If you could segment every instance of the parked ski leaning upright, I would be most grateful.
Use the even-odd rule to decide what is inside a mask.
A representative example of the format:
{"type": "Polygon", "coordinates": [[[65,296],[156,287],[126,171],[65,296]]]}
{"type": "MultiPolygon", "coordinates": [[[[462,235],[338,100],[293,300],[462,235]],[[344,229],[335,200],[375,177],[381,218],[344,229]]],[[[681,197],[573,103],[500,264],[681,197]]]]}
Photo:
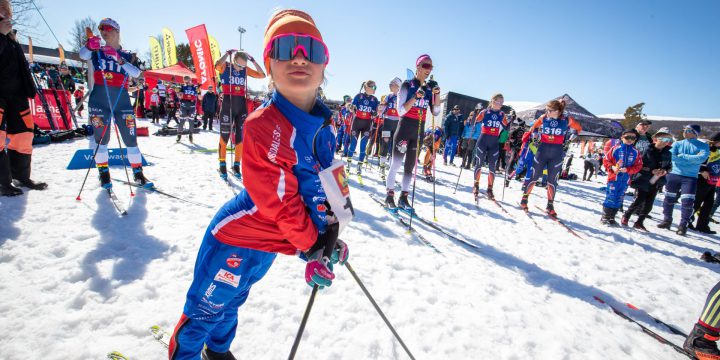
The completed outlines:
{"type": "Polygon", "coordinates": [[[134,112],[127,89],[129,77],[138,77],[142,72],[132,63],[133,56],[130,52],[123,50],[120,45],[120,28],[117,22],[109,18],[103,18],[98,26],[102,39],[106,42],[105,46],[100,46],[100,37],[94,35],[88,39],[85,46],[79,50],[79,57],[84,60],[90,60],[93,68],[94,86],[89,97],[89,122],[93,127],[95,140],[99,145],[95,160],[99,173],[100,181],[102,188],[112,188],[108,165],[108,146],[112,129],[110,125],[114,122],[127,148],[127,158],[132,168],[135,182],[147,188],[154,185],[144,175],[142,167],[142,156],[137,144],[136,121],[134,112]]]}
{"type": "Polygon", "coordinates": [[[375,81],[369,80],[363,83],[363,91],[354,97],[352,103],[352,110],[354,114],[351,127],[349,143],[349,149],[343,154],[347,159],[347,163],[351,164],[358,142],[358,138],[360,138],[359,160],[356,171],[360,174],[362,165],[366,155],[366,147],[370,138],[373,119],[377,114],[378,100],[374,95],[376,88],[375,81]]]}
{"type": "Polygon", "coordinates": [[[210,360],[226,360],[235,359],[230,350],[238,324],[238,309],[247,299],[252,286],[265,276],[278,253],[294,256],[300,253],[306,259],[305,280],[309,286],[328,287],[334,278],[333,264],[344,264],[348,258],[348,246],[336,238],[343,225],[337,222],[346,209],[329,209],[333,194],[350,190],[333,176],[332,190],[324,181],[327,170],[342,172],[342,162],[333,162],[335,138],[330,122],[331,111],[317,98],[317,89],[322,82],[329,55],[320,33],[310,16],[298,10],[282,10],[273,15],[264,34],[264,62],[276,89],[265,107],[251,113],[245,124],[246,142],[242,166],[246,176],[245,189],[221,208],[210,223],[204,236],[195,265],[194,276],[181,317],[170,340],[169,359],[196,360],[202,356],[210,360]]]}
{"type": "Polygon", "coordinates": [[[565,154],[564,147],[565,141],[569,141],[576,135],[570,131],[582,132],[582,127],[573,117],[564,115],[564,111],[566,104],[563,100],[552,100],[546,104],[546,113],[535,121],[530,130],[538,129],[540,134],[540,142],[532,164],[530,178],[523,183],[523,191],[520,207],[527,212],[528,206],[528,199],[536,182],[543,174],[543,170],[547,167],[548,177],[547,195],[548,199],[546,210],[549,215],[554,217],[558,214],[554,209],[554,199],[565,154]]]}
{"type": "Polygon", "coordinates": [[[487,161],[488,167],[488,176],[487,197],[494,200],[493,187],[497,165],[498,157],[500,152],[499,137],[502,131],[506,129],[510,123],[507,117],[501,110],[504,103],[504,98],[502,94],[498,93],[492,96],[488,108],[480,112],[477,117],[477,121],[482,124],[481,133],[477,142],[475,152],[477,163],[474,174],[473,195],[477,198],[479,191],[479,183],[483,164],[487,161]]]}
{"type": "Polygon", "coordinates": [[[699,125],[694,124],[685,126],[683,134],[685,139],[674,143],[670,151],[672,156],[672,169],[667,176],[667,183],[665,187],[665,195],[663,203],[663,220],[658,226],[659,228],[670,229],[674,207],[679,198],[681,205],[681,218],[676,233],[683,236],[686,234],[688,223],[692,214],[697,186],[697,177],[700,167],[707,159],[709,155],[709,145],[697,139],[701,130],[699,125]]]}
{"type": "Polygon", "coordinates": [[[30,72],[28,63],[12,29],[12,10],[9,1],[0,0],[0,51],[0,110],[0,196],[14,196],[24,194],[21,189],[12,184],[13,179],[17,180],[18,185],[37,190],[43,190],[47,188],[47,184],[42,182],[36,182],[30,179],[33,135],[34,124],[28,99],[36,96],[36,90],[30,72]],[[6,151],[6,140],[10,141],[6,151]]]}
{"type": "Polygon", "coordinates": [[[243,128],[244,121],[248,114],[246,101],[247,85],[247,76],[259,79],[265,78],[265,74],[260,66],[253,57],[242,51],[238,51],[228,50],[215,64],[216,69],[220,74],[220,80],[222,92],[222,101],[219,118],[220,136],[218,152],[219,168],[220,177],[227,179],[226,149],[232,132],[234,138],[235,148],[234,152],[235,158],[232,169],[235,176],[240,178],[240,163],[242,158],[243,128]],[[255,70],[247,66],[248,59],[254,64],[255,70]],[[227,58],[232,55],[232,63],[228,65],[227,58]]]}

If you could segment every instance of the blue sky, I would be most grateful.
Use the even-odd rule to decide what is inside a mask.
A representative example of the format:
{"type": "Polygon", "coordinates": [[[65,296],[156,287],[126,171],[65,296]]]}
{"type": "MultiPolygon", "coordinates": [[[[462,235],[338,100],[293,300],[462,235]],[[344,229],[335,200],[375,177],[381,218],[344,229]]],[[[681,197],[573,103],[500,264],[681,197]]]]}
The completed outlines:
{"type": "MultiPolygon", "coordinates": [[[[248,30],[243,37],[243,48],[260,58],[264,28],[272,11],[278,8],[298,8],[312,14],[330,49],[331,59],[327,72],[326,94],[333,99],[357,92],[363,80],[377,80],[380,95],[387,92],[387,84],[394,76],[405,77],[405,69],[413,66],[417,55],[427,53],[433,57],[436,78],[443,90],[484,98],[501,91],[507,100],[540,102],[567,93],[595,114],[622,113],[626,107],[642,101],[646,102],[646,113],[653,115],[720,118],[720,28],[717,17],[720,12],[720,1],[708,0],[668,1],[664,0],[546,1],[518,0],[485,2],[473,1],[420,1],[406,2],[384,1],[247,1],[199,2],[181,1],[37,1],[55,34],[67,45],[73,21],[88,16],[95,18],[112,17],[120,23],[122,42],[125,48],[145,53],[148,48],[148,36],[160,33],[162,27],[167,26],[174,32],[177,42],[187,42],[184,30],[202,22],[224,49],[239,47],[238,24],[248,30]]],[[[38,18],[39,31],[46,33],[34,42],[39,45],[54,45],[55,41],[38,18]]],[[[249,86],[259,88],[263,83],[254,81],[249,86]]]]}

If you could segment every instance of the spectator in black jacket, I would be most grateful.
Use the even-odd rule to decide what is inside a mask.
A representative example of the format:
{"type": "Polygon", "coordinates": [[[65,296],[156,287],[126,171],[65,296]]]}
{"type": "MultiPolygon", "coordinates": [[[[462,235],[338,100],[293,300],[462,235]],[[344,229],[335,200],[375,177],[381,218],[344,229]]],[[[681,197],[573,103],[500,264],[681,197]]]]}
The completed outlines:
{"type": "Polygon", "coordinates": [[[447,157],[450,156],[450,165],[455,166],[453,162],[458,146],[458,140],[463,131],[463,116],[460,112],[459,106],[455,105],[449,115],[445,119],[443,125],[445,140],[445,147],[443,155],[444,166],[448,164],[447,157]]]}
{"type": "Polygon", "coordinates": [[[644,226],[643,222],[650,212],[659,189],[663,187],[666,182],[665,176],[672,168],[672,157],[669,146],[673,140],[672,136],[669,133],[659,132],[652,136],[653,143],[647,150],[643,157],[643,166],[639,172],[632,177],[630,186],[636,189],[635,199],[632,204],[628,207],[621,220],[623,225],[627,225],[632,214],[638,214],[638,218],[632,227],[647,231],[644,226]]]}
{"type": "Polygon", "coordinates": [[[216,111],[217,111],[217,101],[218,97],[214,92],[213,86],[209,86],[207,93],[203,96],[201,105],[203,112],[203,130],[207,130],[208,125],[211,132],[213,129],[213,123],[216,111]]]}

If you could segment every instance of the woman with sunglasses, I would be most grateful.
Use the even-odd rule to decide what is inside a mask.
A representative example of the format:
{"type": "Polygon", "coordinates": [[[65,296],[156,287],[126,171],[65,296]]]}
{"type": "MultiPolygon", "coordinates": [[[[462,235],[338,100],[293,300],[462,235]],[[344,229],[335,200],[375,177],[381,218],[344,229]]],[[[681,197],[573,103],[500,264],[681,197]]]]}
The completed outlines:
{"type": "Polygon", "coordinates": [[[606,154],[603,163],[608,170],[608,174],[606,192],[606,197],[603,203],[603,215],[600,222],[609,225],[617,225],[615,217],[621,205],[631,177],[635,174],[640,171],[643,165],[642,154],[633,146],[638,137],[637,131],[633,129],[629,129],[624,131],[621,136],[621,142],[610,149],[606,154]]]}
{"type": "Polygon", "coordinates": [[[570,135],[571,128],[579,133],[583,129],[573,117],[563,115],[566,104],[563,100],[551,100],[546,106],[546,113],[536,120],[529,131],[538,129],[540,134],[540,142],[531,169],[530,178],[525,180],[523,187],[523,195],[521,201],[521,207],[524,211],[528,211],[528,199],[537,180],[543,175],[543,171],[547,169],[548,184],[547,189],[548,200],[546,208],[546,212],[553,217],[557,216],[554,206],[554,199],[565,154],[564,145],[566,140],[570,135]]]}
{"type": "Polygon", "coordinates": [[[630,186],[636,189],[635,197],[632,203],[627,209],[621,219],[621,225],[628,225],[630,219],[633,214],[637,214],[638,218],[633,225],[634,228],[647,231],[644,225],[644,221],[649,214],[653,206],[657,193],[666,183],[665,175],[670,171],[672,167],[671,156],[669,146],[673,140],[670,133],[659,131],[652,136],[653,141],[642,156],[642,168],[631,180],[630,186]]]}
{"type": "Polygon", "coordinates": [[[93,36],[88,39],[85,46],[79,50],[80,59],[89,60],[93,67],[94,85],[88,101],[89,107],[88,119],[94,130],[95,143],[100,143],[95,159],[102,188],[110,189],[112,185],[108,165],[108,151],[107,146],[110,140],[111,123],[114,122],[127,148],[127,157],[132,167],[134,179],[141,186],[148,188],[155,186],[144,175],[142,167],[142,156],[137,144],[136,124],[134,110],[131,104],[128,92],[129,78],[138,78],[142,72],[131,63],[134,59],[134,55],[120,47],[120,28],[117,22],[109,18],[103,18],[98,27],[100,34],[106,45],[101,47],[99,36],[93,36]]]}
{"type": "Polygon", "coordinates": [[[396,77],[389,83],[390,94],[386,95],[384,103],[385,109],[382,113],[383,123],[380,135],[382,139],[379,149],[380,163],[381,173],[384,179],[388,153],[388,149],[391,149],[393,145],[393,138],[397,128],[400,118],[398,114],[398,108],[397,97],[402,81],[400,78],[396,77]]]}
{"type": "Polygon", "coordinates": [[[477,164],[474,173],[473,195],[477,201],[479,193],[479,183],[481,175],[481,169],[486,160],[488,164],[488,178],[487,197],[494,200],[493,187],[499,152],[499,139],[501,132],[507,128],[510,123],[507,117],[501,110],[504,100],[503,94],[497,93],[492,96],[490,103],[487,109],[481,111],[478,115],[476,121],[482,124],[480,135],[476,145],[475,155],[477,160],[477,164]]]}
{"type": "MultiPolygon", "coordinates": [[[[245,123],[245,141],[243,167],[245,189],[221,208],[208,227],[198,253],[192,283],[188,292],[184,309],[170,342],[169,359],[199,359],[202,351],[204,359],[236,359],[229,350],[238,326],[238,308],[246,301],[251,287],[265,276],[278,253],[289,255],[303,254],[306,260],[305,279],[308,285],[324,287],[331,285],[334,278],[332,263],[344,264],[348,257],[347,245],[338,239],[339,226],[326,204],[333,192],[341,189],[324,189],[319,174],[323,168],[328,169],[333,161],[335,138],[330,121],[331,112],[317,97],[317,89],[322,82],[329,55],[321,34],[308,14],[295,10],[282,10],[273,15],[265,32],[264,64],[275,86],[275,91],[264,107],[251,113],[245,123]]],[[[342,171],[342,163],[334,163],[330,169],[342,171]]]]}
{"type": "Polygon", "coordinates": [[[365,152],[370,135],[373,119],[377,114],[377,108],[379,103],[378,99],[374,96],[376,89],[376,85],[374,81],[370,80],[363,83],[363,92],[356,95],[353,99],[351,108],[354,116],[351,127],[349,140],[350,144],[344,155],[347,159],[348,167],[353,157],[358,143],[358,137],[361,137],[360,144],[359,162],[357,168],[358,175],[361,171],[361,167],[366,154],[365,152]]]}
{"type": "Polygon", "coordinates": [[[393,139],[392,157],[386,183],[387,194],[385,202],[386,206],[391,209],[398,207],[410,210],[412,209],[408,198],[410,184],[417,161],[417,150],[419,146],[419,135],[424,128],[427,112],[431,110],[435,117],[440,114],[440,89],[434,81],[426,82],[433,68],[432,60],[429,55],[425,54],[417,57],[415,75],[414,79],[403,81],[397,97],[399,122],[396,134],[393,139]],[[404,170],[401,185],[401,193],[396,207],[394,199],[394,190],[396,173],[404,164],[404,170]]]}
{"type": "Polygon", "coordinates": [[[243,138],[243,125],[248,113],[246,100],[247,80],[248,76],[259,79],[265,78],[265,74],[260,66],[253,57],[243,51],[234,51],[232,64],[228,67],[227,58],[233,54],[233,50],[228,50],[215,64],[215,68],[220,74],[220,81],[222,90],[220,116],[219,114],[220,134],[218,153],[220,178],[227,179],[226,149],[232,131],[234,135],[235,147],[235,158],[232,169],[235,177],[240,178],[240,163],[242,158],[243,138]],[[248,66],[248,60],[253,63],[255,70],[248,66]]]}

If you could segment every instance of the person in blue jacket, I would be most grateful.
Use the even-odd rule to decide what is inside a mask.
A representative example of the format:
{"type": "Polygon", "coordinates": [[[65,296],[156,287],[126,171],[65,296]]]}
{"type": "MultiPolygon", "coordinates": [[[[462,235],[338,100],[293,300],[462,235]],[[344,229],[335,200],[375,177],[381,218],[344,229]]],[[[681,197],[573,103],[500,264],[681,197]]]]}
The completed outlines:
{"type": "Polygon", "coordinates": [[[456,104],[449,115],[445,119],[443,125],[445,140],[445,146],[443,154],[443,161],[444,165],[448,165],[448,155],[450,158],[450,165],[455,166],[453,162],[456,154],[458,138],[463,133],[463,126],[462,115],[460,112],[460,107],[456,104]]]}
{"type": "Polygon", "coordinates": [[[671,149],[672,161],[672,170],[667,176],[666,192],[663,204],[663,220],[657,227],[670,230],[674,205],[679,199],[681,203],[681,218],[676,233],[683,236],[687,233],[687,225],[692,214],[697,186],[697,176],[701,166],[707,159],[709,155],[709,145],[697,139],[701,131],[700,125],[692,124],[685,126],[683,133],[684,139],[673,144],[671,149]]]}

